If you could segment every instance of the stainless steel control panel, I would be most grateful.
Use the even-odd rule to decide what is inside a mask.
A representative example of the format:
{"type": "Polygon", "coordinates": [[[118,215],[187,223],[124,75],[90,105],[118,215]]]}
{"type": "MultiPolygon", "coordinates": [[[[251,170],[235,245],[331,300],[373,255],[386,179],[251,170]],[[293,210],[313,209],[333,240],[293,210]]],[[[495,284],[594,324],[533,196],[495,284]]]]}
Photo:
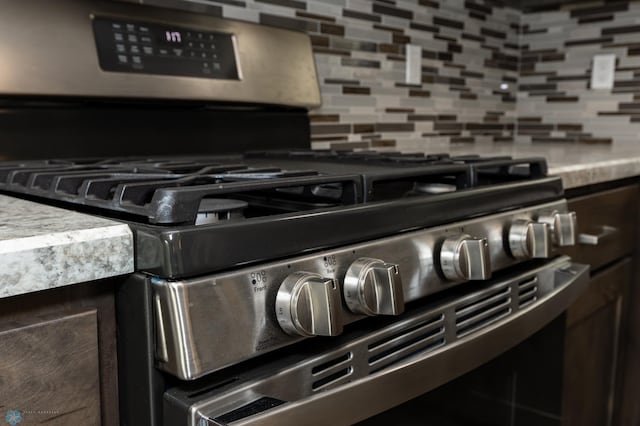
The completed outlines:
{"type": "Polygon", "coordinates": [[[0,96],[76,97],[214,102],[241,102],[292,107],[314,108],[320,105],[321,101],[310,37],[302,33],[195,13],[131,3],[102,0],[57,0],[53,8],[51,0],[0,0],[0,57],[2,61],[0,76],[0,96]]]}
{"type": "Polygon", "coordinates": [[[339,335],[344,325],[371,315],[397,315],[403,311],[405,302],[415,300],[471,280],[487,280],[492,273],[533,257],[552,257],[557,246],[573,244],[575,229],[575,215],[568,212],[565,200],[528,208],[516,210],[343,247],[192,280],[172,281],[153,279],[158,336],[157,359],[159,367],[183,379],[194,379],[207,373],[314,335],[339,335]],[[532,227],[522,226],[529,223],[540,224],[532,227]]]}

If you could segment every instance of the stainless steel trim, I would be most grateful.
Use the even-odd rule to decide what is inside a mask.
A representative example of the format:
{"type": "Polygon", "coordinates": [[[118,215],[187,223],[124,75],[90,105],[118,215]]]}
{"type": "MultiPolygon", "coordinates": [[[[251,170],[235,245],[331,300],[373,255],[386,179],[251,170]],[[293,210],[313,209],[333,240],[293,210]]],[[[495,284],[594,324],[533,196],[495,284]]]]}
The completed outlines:
{"type": "Polygon", "coordinates": [[[240,56],[239,55],[239,50],[237,38],[234,34],[231,38],[234,51],[234,56],[237,69],[238,79],[240,81],[244,80],[242,70],[243,68],[240,56]]]}
{"type": "Polygon", "coordinates": [[[97,0],[30,0],[26,1],[0,0],[0,56],[2,63],[0,70],[0,95],[16,95],[186,100],[205,101],[244,102],[312,108],[320,105],[321,100],[310,39],[306,34],[193,13],[127,3],[97,0]],[[241,80],[224,80],[102,71],[99,65],[92,25],[91,15],[171,25],[233,34],[241,80]]]}
{"type": "Polygon", "coordinates": [[[187,425],[196,426],[201,419],[216,425],[215,419],[262,397],[276,398],[286,403],[231,423],[235,426],[244,425],[346,425],[362,420],[427,392],[482,364],[532,335],[566,309],[588,285],[588,266],[571,263],[568,257],[561,257],[541,267],[494,284],[469,297],[481,296],[483,292],[509,288],[513,299],[517,298],[520,283],[535,276],[538,280],[538,301],[523,308],[515,307],[512,313],[498,321],[490,323],[470,334],[460,338],[455,338],[455,306],[469,304],[465,297],[426,310],[386,327],[355,339],[326,352],[291,365],[278,365],[277,370],[267,364],[258,368],[243,379],[191,405],[187,425]],[[370,357],[368,348],[370,343],[419,323],[439,312],[444,316],[446,342],[439,346],[426,348],[410,356],[376,371],[366,361],[370,357]],[[316,392],[312,389],[308,372],[316,365],[345,352],[353,353],[348,380],[316,392]]]}
{"type": "MultiPolygon", "coordinates": [[[[165,328],[169,361],[157,363],[158,367],[187,381],[257,355],[297,342],[302,338],[287,334],[281,328],[275,313],[276,297],[281,284],[290,274],[300,271],[316,273],[327,279],[333,279],[342,291],[343,281],[350,266],[360,258],[371,258],[398,265],[405,301],[412,301],[460,284],[465,281],[447,281],[440,276],[434,258],[434,250],[449,236],[465,233],[488,239],[492,271],[498,271],[519,262],[510,255],[505,237],[514,220],[533,220],[543,211],[555,210],[561,212],[567,211],[566,201],[558,201],[539,206],[506,212],[362,243],[201,278],[181,281],[152,280],[154,291],[162,302],[162,323],[165,328]]],[[[345,325],[365,317],[352,313],[344,303],[341,316],[345,325]]]]}
{"type": "Polygon", "coordinates": [[[155,294],[154,299],[154,303],[155,329],[156,333],[155,342],[155,349],[156,359],[162,362],[167,362],[169,359],[168,355],[164,323],[163,325],[162,307],[159,296],[155,294]]]}

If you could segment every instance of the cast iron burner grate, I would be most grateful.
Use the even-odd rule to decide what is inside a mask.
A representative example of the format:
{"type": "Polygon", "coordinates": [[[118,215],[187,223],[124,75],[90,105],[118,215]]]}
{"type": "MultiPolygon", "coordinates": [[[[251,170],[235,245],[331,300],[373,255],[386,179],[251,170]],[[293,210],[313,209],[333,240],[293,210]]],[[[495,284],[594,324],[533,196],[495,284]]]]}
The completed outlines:
{"type": "Polygon", "coordinates": [[[460,155],[452,156],[446,153],[405,153],[392,151],[382,152],[378,151],[324,150],[296,150],[288,151],[278,150],[276,151],[253,151],[246,154],[246,158],[262,158],[288,160],[331,161],[339,163],[347,163],[384,166],[399,168],[413,168],[417,167],[430,168],[458,165],[468,167],[469,174],[467,186],[473,186],[524,179],[534,179],[543,177],[547,175],[547,168],[546,159],[539,157],[515,159],[509,156],[498,156],[484,157],[477,155],[460,155]]]}
{"type": "Polygon", "coordinates": [[[147,218],[149,222],[160,224],[179,224],[195,222],[203,200],[232,198],[254,199],[256,204],[261,203],[263,209],[271,208],[270,214],[338,205],[349,205],[357,202],[359,177],[346,175],[322,176],[314,170],[285,170],[275,167],[254,167],[236,162],[237,158],[197,158],[171,159],[138,159],[83,161],[47,161],[0,164],[0,189],[7,191],[32,195],[65,202],[100,208],[110,211],[128,213],[147,218]]]}
{"type": "Polygon", "coordinates": [[[175,157],[50,160],[0,163],[0,191],[18,193],[84,207],[95,208],[107,215],[117,216],[123,214],[137,222],[165,225],[184,225],[246,219],[323,210],[376,202],[391,201],[411,197],[440,194],[517,181],[535,180],[547,175],[546,161],[541,158],[513,159],[509,157],[451,156],[447,154],[431,154],[367,151],[296,150],[251,152],[244,155],[175,157]]]}

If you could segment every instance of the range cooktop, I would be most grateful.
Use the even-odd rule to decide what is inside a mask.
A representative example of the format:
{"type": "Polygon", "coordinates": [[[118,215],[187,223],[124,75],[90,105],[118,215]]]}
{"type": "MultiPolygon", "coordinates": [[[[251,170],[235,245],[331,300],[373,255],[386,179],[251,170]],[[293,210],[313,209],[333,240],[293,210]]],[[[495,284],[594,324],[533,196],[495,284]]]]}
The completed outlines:
{"type": "Polygon", "coordinates": [[[192,275],[246,263],[364,240],[560,198],[563,194],[560,179],[548,176],[544,158],[487,157],[395,152],[294,150],[290,151],[262,151],[230,156],[143,157],[0,162],[0,191],[124,221],[130,224],[136,236],[137,267],[152,273],[172,277],[192,275]]]}
{"type": "Polygon", "coordinates": [[[142,223],[177,225],[211,223],[223,220],[234,220],[366,203],[453,192],[503,183],[540,179],[546,175],[546,161],[540,158],[513,159],[509,157],[450,156],[446,154],[434,154],[363,151],[320,151],[305,150],[253,152],[237,156],[91,159],[30,161],[0,163],[0,190],[34,196],[75,205],[79,208],[86,206],[100,209],[102,215],[121,216],[142,223]]]}

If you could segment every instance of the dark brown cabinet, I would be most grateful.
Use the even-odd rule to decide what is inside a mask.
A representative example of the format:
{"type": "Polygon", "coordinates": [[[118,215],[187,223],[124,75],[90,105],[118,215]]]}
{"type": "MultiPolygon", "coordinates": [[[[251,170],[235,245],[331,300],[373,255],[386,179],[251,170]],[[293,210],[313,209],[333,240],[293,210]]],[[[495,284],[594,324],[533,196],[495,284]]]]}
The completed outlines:
{"type": "Polygon", "coordinates": [[[626,393],[640,391],[640,385],[630,382],[630,372],[640,366],[640,358],[629,349],[634,335],[640,332],[640,327],[633,327],[631,302],[634,291],[636,249],[638,228],[639,188],[636,184],[603,191],[570,200],[570,208],[577,212],[579,241],[577,245],[564,251],[577,261],[591,264],[591,278],[590,288],[574,304],[568,311],[565,347],[565,360],[563,394],[563,425],[570,426],[638,425],[639,418],[631,418],[627,412],[633,409],[634,397],[626,393]]]}
{"type": "Polygon", "coordinates": [[[3,420],[9,409],[20,412],[21,424],[72,425],[118,425],[117,369],[114,300],[113,293],[113,282],[103,281],[72,286],[12,297],[0,300],[0,413],[3,420]]]}
{"type": "Polygon", "coordinates": [[[565,425],[586,426],[605,426],[611,424],[616,396],[616,386],[617,362],[619,355],[624,296],[630,285],[632,278],[631,260],[627,258],[593,276],[590,288],[575,304],[568,312],[567,321],[565,357],[564,393],[563,400],[565,425]]]}

